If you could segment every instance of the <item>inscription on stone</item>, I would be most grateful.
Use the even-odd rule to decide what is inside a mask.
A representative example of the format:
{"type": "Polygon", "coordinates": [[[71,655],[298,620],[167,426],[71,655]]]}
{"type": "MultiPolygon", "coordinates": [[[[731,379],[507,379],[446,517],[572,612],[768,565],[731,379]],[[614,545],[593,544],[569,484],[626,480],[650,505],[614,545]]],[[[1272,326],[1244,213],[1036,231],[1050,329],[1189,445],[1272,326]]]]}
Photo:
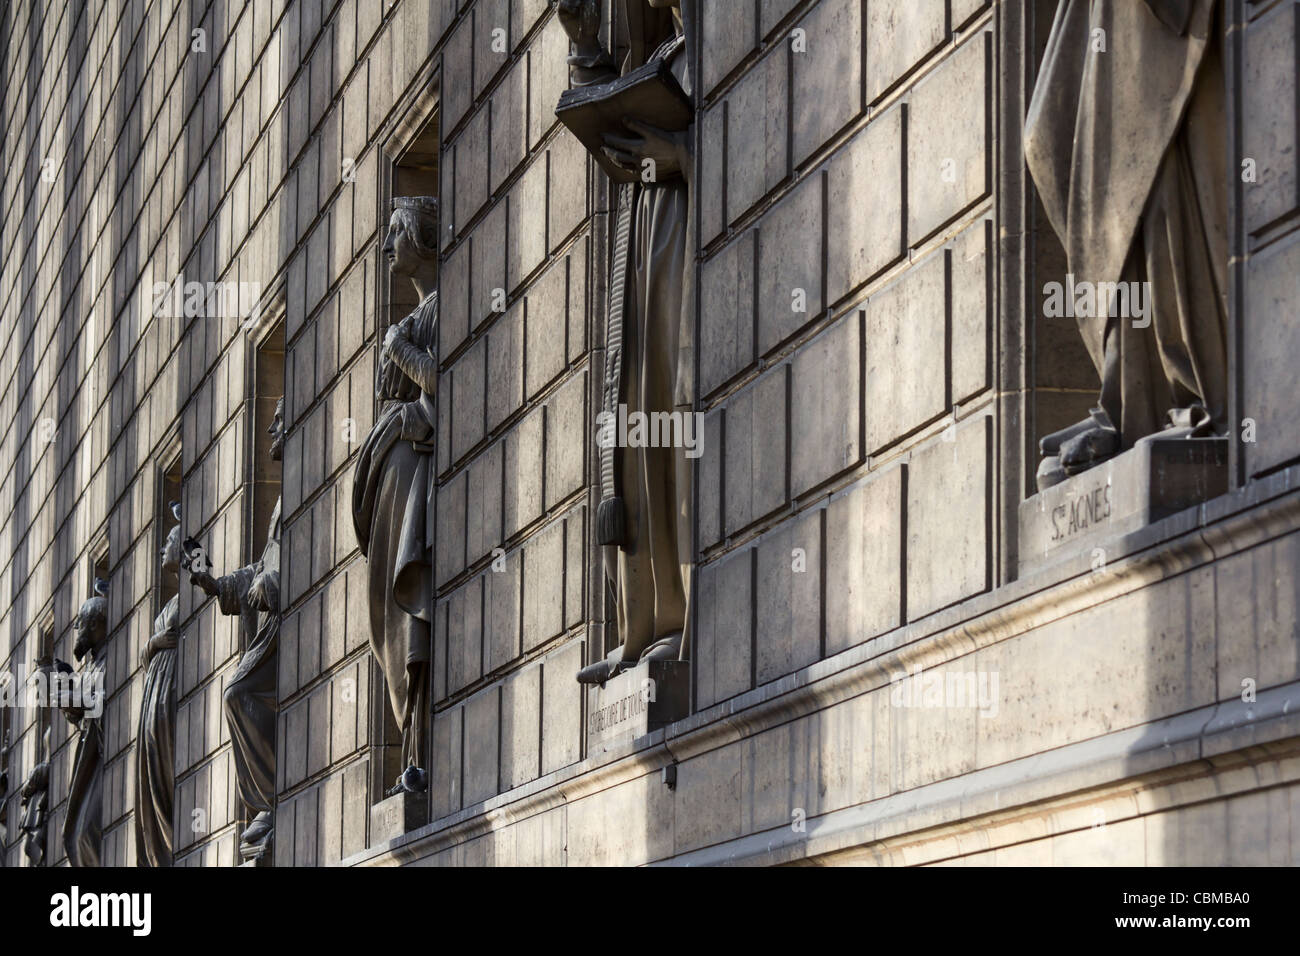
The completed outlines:
{"type": "Polygon", "coordinates": [[[645,735],[687,715],[689,699],[689,665],[683,661],[669,660],[645,662],[591,689],[586,726],[589,750],[595,752],[604,747],[645,735]]]}
{"type": "Polygon", "coordinates": [[[1150,439],[1093,468],[1050,487],[1021,503],[1019,511],[1019,570],[1023,574],[1089,550],[1119,542],[1124,535],[1217,496],[1227,491],[1227,440],[1219,438],[1150,439]]]}
{"type": "Polygon", "coordinates": [[[1106,521],[1111,516],[1111,486],[1105,482],[1071,497],[1068,501],[1054,506],[1051,511],[1052,542],[1061,542],[1106,521]]]}

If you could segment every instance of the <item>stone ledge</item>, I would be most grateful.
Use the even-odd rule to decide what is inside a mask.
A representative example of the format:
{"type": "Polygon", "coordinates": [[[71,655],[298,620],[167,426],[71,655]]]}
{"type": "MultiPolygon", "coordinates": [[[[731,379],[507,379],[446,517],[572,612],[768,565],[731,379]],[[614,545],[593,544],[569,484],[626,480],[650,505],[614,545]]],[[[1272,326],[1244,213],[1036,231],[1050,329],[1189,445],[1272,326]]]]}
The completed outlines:
{"type": "MultiPolygon", "coordinates": [[[[608,750],[346,858],[340,865],[393,865],[418,859],[591,794],[632,780],[888,684],[893,673],[934,668],[973,651],[1253,547],[1300,526],[1300,469],[1299,465],[1166,519],[1122,539],[1124,558],[1111,561],[1103,571],[1093,571],[1083,555],[1081,569],[1068,561],[948,608],[634,740],[611,746],[608,750]]],[[[1152,725],[1143,725],[1121,733],[1143,735],[1152,725]]],[[[969,775],[930,785],[949,786],[969,775]]],[[[1046,760],[1042,753],[1023,760],[1046,760]]]]}
{"type": "MultiPolygon", "coordinates": [[[[1089,807],[1104,802],[1116,792],[1179,784],[1181,792],[1162,806],[1180,806],[1205,798],[1189,789],[1186,782],[1216,777],[1234,765],[1248,766],[1300,756],[1300,681],[1261,692],[1252,706],[1238,700],[1211,705],[1173,717],[1076,743],[808,819],[806,833],[794,833],[789,826],[763,831],[651,864],[661,866],[771,865],[848,852],[859,858],[882,854],[886,843],[938,841],[958,829],[987,829],[1034,811],[1043,816],[1051,804],[1078,803],[1084,790],[1089,807]]],[[[1259,776],[1252,774],[1235,789],[1214,785],[1213,796],[1222,797],[1260,787],[1259,776]]],[[[1046,836],[1090,827],[1090,821],[1035,835],[1046,836]]],[[[1294,765],[1287,779],[1300,779],[1300,764],[1294,765]]]]}

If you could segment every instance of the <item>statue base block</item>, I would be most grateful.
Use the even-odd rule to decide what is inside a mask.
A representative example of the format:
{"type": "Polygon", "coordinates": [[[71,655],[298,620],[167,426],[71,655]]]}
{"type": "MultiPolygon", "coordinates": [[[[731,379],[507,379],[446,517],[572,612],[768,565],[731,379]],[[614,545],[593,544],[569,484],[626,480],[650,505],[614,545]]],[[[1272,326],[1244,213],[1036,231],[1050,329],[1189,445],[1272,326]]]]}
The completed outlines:
{"type": "Polygon", "coordinates": [[[1108,560],[1105,545],[1116,538],[1228,491],[1228,438],[1173,438],[1145,441],[1115,457],[1023,501],[1019,507],[1019,575],[1023,575],[1082,553],[1097,551],[1100,562],[1108,560]]]}
{"type": "Polygon", "coordinates": [[[370,837],[372,845],[382,843],[418,828],[428,822],[428,793],[402,792],[386,798],[370,808],[370,837]]]}
{"type": "Polygon", "coordinates": [[[609,747],[650,733],[672,722],[687,717],[689,710],[689,662],[677,660],[643,662],[600,685],[591,687],[588,694],[587,739],[589,753],[597,753],[609,747]]]}

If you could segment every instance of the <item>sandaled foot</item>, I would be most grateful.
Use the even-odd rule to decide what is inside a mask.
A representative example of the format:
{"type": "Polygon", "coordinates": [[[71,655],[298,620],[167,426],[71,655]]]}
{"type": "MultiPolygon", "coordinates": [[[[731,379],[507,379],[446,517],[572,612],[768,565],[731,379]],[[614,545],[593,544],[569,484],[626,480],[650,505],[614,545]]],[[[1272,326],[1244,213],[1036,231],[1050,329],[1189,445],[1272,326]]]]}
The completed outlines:
{"type": "Polygon", "coordinates": [[[638,662],[679,659],[681,654],[682,632],[678,631],[658,640],[646,648],[639,657],[638,662]]]}
{"type": "Polygon", "coordinates": [[[629,666],[623,660],[623,649],[621,645],[614,649],[602,660],[582,668],[577,675],[577,682],[584,684],[603,684],[629,666]]]}
{"type": "Polygon", "coordinates": [[[258,813],[240,837],[239,846],[241,856],[245,859],[255,859],[261,857],[265,852],[273,837],[273,819],[270,811],[263,811],[258,813]]]}

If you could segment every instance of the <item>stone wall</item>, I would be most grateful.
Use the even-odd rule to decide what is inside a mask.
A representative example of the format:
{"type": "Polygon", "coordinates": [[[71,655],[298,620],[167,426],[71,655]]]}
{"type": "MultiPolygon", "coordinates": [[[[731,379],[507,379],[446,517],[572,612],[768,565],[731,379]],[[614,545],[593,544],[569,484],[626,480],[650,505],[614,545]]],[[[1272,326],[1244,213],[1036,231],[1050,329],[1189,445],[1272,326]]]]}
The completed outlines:
{"type": "MultiPolygon", "coordinates": [[[[157,568],[171,496],[220,572],[258,557],[277,484],[284,517],[275,864],[763,862],[1110,862],[1295,861],[1296,846],[1274,837],[1296,811],[1294,604],[1297,440],[1290,357],[1295,354],[1297,0],[1234,3],[1244,25],[1230,34],[1230,148],[1256,165],[1234,190],[1232,419],[1252,419],[1259,440],[1235,443],[1231,494],[1109,545],[1104,569],[1080,559],[1016,581],[1016,506],[1031,490],[1036,437],[1074,419],[1096,388],[1074,328],[1039,317],[1038,289],[1065,266],[1023,172],[1018,131],[1055,4],[1049,0],[704,0],[696,56],[697,389],[704,443],[696,474],[695,622],[690,717],[647,737],[592,753],[583,734],[589,701],[573,675],[616,643],[592,516],[609,253],[609,183],[553,113],[567,82],[567,40],[547,0],[104,0],[83,5],[18,0],[0,10],[0,161],[0,462],[0,666],[18,675],[46,650],[71,662],[72,621],[101,566],[110,581],[103,861],[134,866],[135,739],[143,681],[141,653],[168,592],[157,568]],[[374,375],[383,326],[405,311],[378,252],[392,195],[417,188],[440,196],[441,234],[430,825],[388,844],[370,833],[369,810],[393,779],[398,739],[368,642],[365,569],[351,525],[352,466],[375,414],[374,375]],[[897,705],[890,677],[914,669],[1000,678],[999,715],[897,705]],[[177,279],[253,289],[259,317],[160,315],[152,289],[177,279]],[[266,401],[284,392],[287,434],[282,471],[267,463],[266,401]],[[1258,707],[1240,704],[1245,679],[1259,687],[1258,707]]],[[[239,628],[181,576],[175,850],[178,865],[234,865],[242,824],[221,695],[241,653],[239,628]]],[[[3,712],[5,865],[23,864],[17,790],[51,743],[49,862],[56,863],[76,735],[58,712],[25,707],[3,712]]]]}
{"type": "Polygon", "coordinates": [[[992,414],[992,21],[980,3],[873,3],[825,0],[815,4],[741,2],[726,12],[705,4],[700,168],[701,284],[699,389],[707,415],[699,484],[700,570],[696,707],[703,709],[986,589],[991,585],[992,414]]]}

